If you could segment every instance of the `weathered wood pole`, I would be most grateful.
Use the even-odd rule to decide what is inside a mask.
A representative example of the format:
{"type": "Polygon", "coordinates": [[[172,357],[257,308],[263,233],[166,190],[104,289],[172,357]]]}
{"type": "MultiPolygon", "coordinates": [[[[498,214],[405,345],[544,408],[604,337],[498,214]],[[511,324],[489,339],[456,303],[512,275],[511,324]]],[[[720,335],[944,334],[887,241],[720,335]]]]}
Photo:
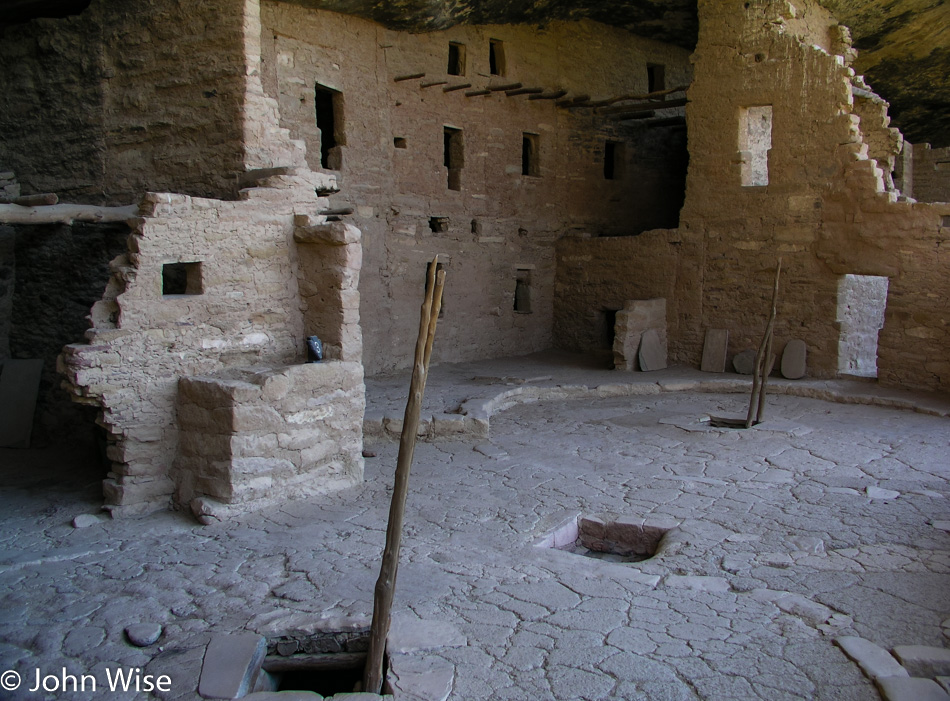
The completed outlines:
{"type": "Polygon", "coordinates": [[[770,314],[766,329],[756,355],[753,379],[753,387],[746,419],[745,427],[749,428],[755,423],[761,421],[764,411],[765,390],[768,376],[774,366],[774,358],[771,353],[773,332],[777,313],[777,302],[782,261],[780,257],[776,269],[770,314]]]}
{"type": "Polygon", "coordinates": [[[425,299],[422,305],[419,334],[415,350],[413,371],[400,441],[386,540],[379,576],[374,592],[374,606],[369,646],[363,680],[363,692],[380,693],[382,683],[383,663],[397,573],[402,531],[409,479],[430,357],[440,310],[446,272],[438,269],[438,255],[428,270],[425,299]]]}

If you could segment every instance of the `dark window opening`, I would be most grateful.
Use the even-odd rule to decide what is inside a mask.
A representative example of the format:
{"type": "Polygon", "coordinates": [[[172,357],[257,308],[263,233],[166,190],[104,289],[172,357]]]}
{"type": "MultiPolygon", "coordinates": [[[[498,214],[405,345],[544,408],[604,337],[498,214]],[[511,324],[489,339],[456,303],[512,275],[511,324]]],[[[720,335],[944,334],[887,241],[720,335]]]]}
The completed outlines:
{"type": "Polygon", "coordinates": [[[339,170],[341,166],[341,155],[338,146],[343,143],[342,114],[342,95],[337,91],[319,85],[315,86],[315,106],[317,127],[320,133],[320,166],[326,169],[339,170]]]}
{"type": "Polygon", "coordinates": [[[529,176],[540,176],[539,156],[539,136],[536,134],[524,133],[522,143],[522,174],[529,176]]]}
{"type": "Polygon", "coordinates": [[[648,92],[654,92],[661,91],[666,89],[665,76],[665,66],[661,64],[647,64],[648,82],[648,92]]]}
{"type": "Polygon", "coordinates": [[[602,345],[601,347],[607,349],[613,349],[615,334],[616,318],[617,310],[609,309],[603,309],[601,318],[603,326],[601,331],[602,345]]]}
{"type": "Polygon", "coordinates": [[[506,68],[504,48],[502,41],[493,39],[489,41],[489,53],[490,75],[504,76],[506,73],[506,68]]]}
{"type": "Polygon", "coordinates": [[[625,152],[625,145],[621,142],[607,141],[605,145],[604,166],[604,178],[610,180],[615,180],[622,179],[624,174],[625,152]]]}
{"type": "Polygon", "coordinates": [[[407,149],[407,140],[402,137],[394,137],[393,143],[395,148],[400,149],[407,149]]]}
{"type": "Polygon", "coordinates": [[[202,295],[201,262],[189,262],[187,263],[172,263],[164,264],[162,270],[162,292],[163,296],[176,295],[202,295]]]}
{"type": "Polygon", "coordinates": [[[531,271],[527,269],[517,269],[513,309],[516,313],[531,313],[531,271]]]}
{"type": "Polygon", "coordinates": [[[430,231],[434,233],[444,233],[449,231],[449,217],[432,216],[429,220],[430,231]]]}
{"type": "Polygon", "coordinates": [[[464,164],[464,152],[462,134],[462,130],[450,127],[444,127],[444,165],[448,171],[448,189],[455,190],[461,190],[461,170],[464,164]]]}
{"type": "Polygon", "coordinates": [[[450,75],[465,76],[465,48],[464,44],[454,42],[450,42],[449,45],[447,73],[450,75]]]}
{"type": "MultiPolygon", "coordinates": [[[[438,318],[443,318],[445,309],[445,305],[444,288],[438,318]]],[[[423,290],[425,291],[425,287],[428,283],[428,276],[433,262],[428,262],[426,266],[426,275],[424,282],[423,290]]],[[[444,266],[443,263],[437,263],[436,276],[437,276],[439,271],[444,270],[444,266]]]]}

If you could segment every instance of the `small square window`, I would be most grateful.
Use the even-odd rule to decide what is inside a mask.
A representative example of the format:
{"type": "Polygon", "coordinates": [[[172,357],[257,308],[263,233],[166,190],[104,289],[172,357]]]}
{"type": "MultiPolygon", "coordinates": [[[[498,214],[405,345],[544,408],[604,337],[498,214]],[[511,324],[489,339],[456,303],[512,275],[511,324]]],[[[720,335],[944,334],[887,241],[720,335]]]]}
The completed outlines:
{"type": "Polygon", "coordinates": [[[465,76],[465,45],[457,42],[449,42],[449,48],[447,73],[450,75],[461,76],[465,76]]]}
{"type": "Polygon", "coordinates": [[[400,137],[394,137],[393,142],[395,148],[400,149],[407,149],[407,142],[406,138],[400,137]]]}
{"type": "Polygon", "coordinates": [[[503,41],[492,39],[489,42],[489,57],[490,75],[504,76],[506,73],[506,65],[503,41]]]}
{"type": "Polygon", "coordinates": [[[522,144],[522,174],[528,176],[540,177],[539,152],[539,134],[524,133],[522,144]]]}
{"type": "Polygon", "coordinates": [[[666,89],[665,76],[665,66],[661,64],[647,64],[648,82],[648,92],[652,93],[666,89]]]}
{"type": "Polygon", "coordinates": [[[189,262],[185,263],[169,263],[163,265],[162,274],[162,296],[181,295],[198,295],[203,293],[200,262],[189,262]]]}

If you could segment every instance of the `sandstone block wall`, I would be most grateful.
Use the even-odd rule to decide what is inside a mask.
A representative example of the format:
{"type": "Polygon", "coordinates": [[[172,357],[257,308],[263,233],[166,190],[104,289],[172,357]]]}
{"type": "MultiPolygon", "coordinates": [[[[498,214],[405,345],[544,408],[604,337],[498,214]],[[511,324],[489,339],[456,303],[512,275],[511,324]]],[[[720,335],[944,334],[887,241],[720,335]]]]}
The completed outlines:
{"type": "MultiPolygon", "coordinates": [[[[175,486],[171,469],[179,444],[176,408],[179,377],[216,375],[228,369],[303,362],[305,334],[325,332],[304,326],[299,290],[300,268],[293,238],[296,214],[314,215],[327,204],[313,190],[331,186],[328,178],[304,172],[269,177],[262,187],[245,190],[241,202],[227,202],[176,195],[148,194],[140,208],[140,217],[133,221],[128,253],[112,261],[112,276],[103,299],[92,308],[93,328],[86,333],[88,344],[70,344],[64,351],[60,365],[77,400],[102,408],[100,421],[110,433],[109,457],[114,465],[106,485],[106,506],[118,515],[146,512],[169,505],[175,486]],[[168,290],[165,266],[184,263],[190,277],[187,290],[168,290]]],[[[356,426],[362,423],[361,411],[349,417],[356,426]]],[[[351,350],[351,360],[358,361],[358,346],[351,350]]],[[[340,270],[351,280],[358,272],[340,270]]]]}
{"type": "Polygon", "coordinates": [[[914,146],[912,166],[913,172],[913,190],[908,195],[922,202],[950,202],[950,147],[934,149],[927,143],[914,146]]]}
{"type": "Polygon", "coordinates": [[[362,426],[353,419],[363,416],[364,398],[362,365],[352,362],[332,361],[292,365],[270,370],[246,371],[234,378],[182,377],[178,402],[180,448],[175,467],[178,503],[189,504],[194,514],[205,523],[225,519],[231,513],[278,503],[289,498],[307,496],[349,486],[363,480],[362,426]]]}
{"type": "Polygon", "coordinates": [[[776,259],[784,258],[775,336],[777,347],[794,337],[808,344],[809,375],[834,376],[838,372],[840,328],[836,322],[838,285],[844,274],[888,276],[886,319],[878,341],[878,376],[883,383],[944,390],[950,387],[950,341],[946,318],[937,310],[949,293],[945,246],[947,206],[898,202],[898,192],[888,189],[884,171],[870,155],[872,148],[884,159],[894,155],[899,139],[888,126],[885,112],[874,100],[855,109],[855,76],[846,63],[853,54],[831,16],[810,2],[700,1],[700,39],[692,59],[695,72],[687,109],[691,156],[685,204],[677,231],[654,231],[623,242],[575,239],[559,243],[555,331],[567,349],[597,348],[595,319],[606,309],[619,309],[623,298],[667,297],[671,359],[699,366],[705,329],[724,328],[730,330],[730,354],[756,346],[766,324],[776,259]],[[768,185],[742,186],[741,117],[743,109],[767,105],[772,107],[771,146],[767,156],[768,185]]]}
{"type": "Polygon", "coordinates": [[[306,144],[309,167],[321,170],[322,133],[316,120],[315,87],[332,91],[334,140],[326,165],[340,175],[341,193],[330,198],[334,208],[353,207],[352,221],[363,233],[363,271],[359,288],[367,373],[410,365],[427,262],[437,253],[447,272],[445,308],[432,361],[441,362],[525,353],[550,346],[554,309],[554,242],[568,231],[624,234],[675,224],[682,200],[686,155],[684,131],[624,126],[592,111],[557,108],[552,100],[529,100],[527,95],[507,96],[503,90],[468,96],[466,92],[505,84],[590,94],[594,100],[648,91],[647,63],[665,64],[668,87],[689,83],[687,52],[591,22],[554,22],[544,28],[521,26],[459,26],[447,31],[418,34],[391,31],[366,20],[267,0],[262,4],[263,44],[262,80],[266,93],[279,101],[281,125],[306,144]],[[446,127],[461,131],[461,164],[454,164],[457,189],[450,189],[444,142],[446,127]],[[537,175],[522,173],[523,135],[537,138],[537,175]],[[606,141],[620,143],[622,155],[616,179],[604,178],[606,141]],[[465,45],[465,75],[456,76],[447,72],[449,42],[465,45]],[[489,39],[504,43],[504,75],[490,74],[489,39]],[[514,310],[517,280],[530,280],[531,313],[514,310]],[[423,79],[395,80],[422,72],[423,79]],[[445,90],[466,83],[470,88],[445,90]]]}

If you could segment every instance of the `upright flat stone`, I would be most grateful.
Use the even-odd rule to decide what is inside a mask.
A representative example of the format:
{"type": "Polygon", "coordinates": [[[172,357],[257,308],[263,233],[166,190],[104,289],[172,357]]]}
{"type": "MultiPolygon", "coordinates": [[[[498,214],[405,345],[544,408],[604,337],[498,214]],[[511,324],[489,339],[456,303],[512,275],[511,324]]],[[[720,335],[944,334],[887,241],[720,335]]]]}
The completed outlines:
{"type": "Polygon", "coordinates": [[[29,447],[35,407],[43,364],[42,359],[30,359],[26,360],[8,359],[0,367],[0,447],[29,447]]]}
{"type": "Polygon", "coordinates": [[[889,677],[908,677],[908,672],[887,650],[865,639],[855,636],[843,636],[835,639],[835,644],[839,646],[850,659],[857,663],[867,677],[874,679],[889,677]]]}
{"type": "Polygon", "coordinates": [[[788,379],[799,379],[805,376],[806,368],[806,362],[807,348],[805,342],[799,339],[793,339],[787,343],[782,355],[781,368],[781,372],[784,377],[788,379]]]}
{"type": "Polygon", "coordinates": [[[725,371],[729,332],[728,329],[708,329],[706,333],[701,364],[701,370],[705,372],[718,372],[720,373],[725,371]]]}
{"type": "Polygon", "coordinates": [[[266,641],[263,636],[252,633],[238,633],[236,634],[219,634],[212,638],[206,649],[200,677],[198,691],[201,696],[207,698],[232,699],[245,696],[253,687],[266,654],[266,641]]]}
{"type": "Polygon", "coordinates": [[[911,676],[931,678],[939,676],[950,676],[950,650],[938,647],[918,645],[902,645],[894,647],[893,652],[911,676]]]}
{"type": "Polygon", "coordinates": [[[928,679],[905,677],[887,677],[874,680],[885,701],[950,701],[950,696],[935,681],[928,679]]]}
{"type": "Polygon", "coordinates": [[[651,371],[663,369],[667,367],[666,347],[661,341],[659,333],[656,329],[648,329],[642,334],[638,356],[641,371],[651,371]]]}
{"type": "Polygon", "coordinates": [[[753,350],[744,350],[734,356],[733,361],[733,367],[737,373],[747,375],[752,375],[755,367],[755,360],[756,352],[753,350]]]}

